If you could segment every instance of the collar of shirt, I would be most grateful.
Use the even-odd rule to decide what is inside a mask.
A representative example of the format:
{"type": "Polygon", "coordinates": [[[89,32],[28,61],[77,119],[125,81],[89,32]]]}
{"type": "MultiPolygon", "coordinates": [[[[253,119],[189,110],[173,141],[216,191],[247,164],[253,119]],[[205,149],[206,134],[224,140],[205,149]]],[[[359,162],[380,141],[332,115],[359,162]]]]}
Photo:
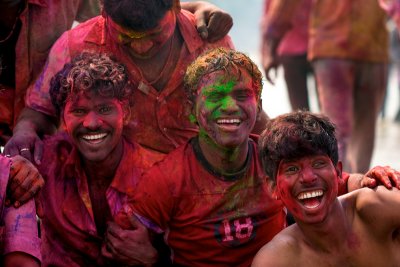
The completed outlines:
{"type": "MultiPolygon", "coordinates": [[[[133,189],[137,182],[137,178],[141,174],[138,168],[132,167],[133,162],[133,156],[136,151],[137,144],[132,144],[123,139],[124,146],[124,151],[119,165],[112,181],[107,191],[111,188],[125,194],[133,189]]],[[[81,162],[78,150],[74,146],[66,161],[64,168],[65,178],[73,178],[77,180],[78,188],[79,192],[82,193],[86,191],[88,196],[87,178],[82,165],[81,166],[81,162]]]]}
{"type": "MultiPolygon", "coordinates": [[[[190,53],[194,52],[198,49],[203,46],[204,42],[199,35],[196,29],[193,25],[195,25],[195,19],[193,14],[185,10],[181,10],[177,15],[177,24],[184,40],[184,42],[190,53]]],[[[97,23],[93,24],[92,28],[88,32],[84,40],[86,42],[90,42],[94,43],[98,45],[104,45],[106,40],[105,35],[106,35],[105,18],[100,16],[97,23]]]]}

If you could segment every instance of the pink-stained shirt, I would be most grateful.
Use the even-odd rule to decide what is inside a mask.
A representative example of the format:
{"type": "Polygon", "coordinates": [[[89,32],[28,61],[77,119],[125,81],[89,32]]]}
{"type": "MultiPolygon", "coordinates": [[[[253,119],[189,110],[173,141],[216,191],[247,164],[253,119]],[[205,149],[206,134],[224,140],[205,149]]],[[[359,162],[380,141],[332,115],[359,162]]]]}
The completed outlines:
{"type": "Polygon", "coordinates": [[[14,95],[5,95],[3,99],[0,91],[0,121],[9,124],[11,128],[15,123],[22,109],[25,105],[25,96],[28,86],[36,80],[45,64],[46,59],[51,47],[60,36],[67,30],[71,28],[74,20],[83,21],[99,14],[100,10],[97,0],[28,0],[25,8],[20,15],[21,27],[17,43],[15,49],[15,90],[14,95]],[[14,110],[9,110],[12,105],[14,110]]]}
{"type": "Polygon", "coordinates": [[[271,196],[270,185],[260,165],[256,143],[249,140],[249,153],[244,171],[238,174],[227,177],[217,172],[205,159],[195,136],[186,144],[172,152],[162,161],[156,164],[145,173],[129,202],[122,212],[129,214],[135,213],[146,226],[158,232],[164,232],[166,241],[171,249],[174,263],[178,266],[250,266],[253,258],[260,248],[268,242],[285,227],[285,213],[281,202],[271,196]]]}
{"type": "Polygon", "coordinates": [[[26,102],[29,107],[54,117],[55,113],[49,97],[49,83],[52,77],[72,58],[83,51],[96,52],[102,52],[110,54],[118,61],[126,66],[132,83],[139,87],[134,92],[132,97],[131,118],[128,134],[130,139],[144,146],[164,153],[169,152],[185,142],[191,137],[197,134],[197,126],[191,123],[189,119],[192,106],[189,102],[183,84],[183,79],[187,66],[199,55],[206,50],[220,46],[234,48],[231,39],[227,36],[214,43],[209,43],[201,39],[196,30],[194,15],[182,9],[177,15],[177,26],[183,38],[184,43],[181,50],[179,59],[168,83],[160,92],[151,86],[142,76],[140,69],[134,64],[129,55],[108,36],[103,16],[99,16],[79,25],[75,28],[67,32],[56,42],[51,51],[45,69],[35,84],[29,87],[26,102]]]}
{"type": "MultiPolygon", "coordinates": [[[[387,16],[383,9],[379,6],[378,0],[313,0],[311,10],[310,19],[308,57],[311,60],[322,58],[334,58],[375,63],[386,63],[388,60],[388,33],[386,27],[387,16]]],[[[273,10],[272,18],[275,25],[276,34],[282,34],[288,30],[294,14],[299,5],[300,1],[296,0],[283,0],[276,1],[276,5],[273,10]]]]}
{"type": "MultiPolygon", "coordinates": [[[[298,0],[299,2],[298,7],[293,15],[290,25],[287,24],[288,30],[284,29],[284,35],[278,47],[277,51],[278,55],[301,55],[307,53],[308,41],[308,33],[309,17],[313,0],[298,0]]],[[[264,13],[261,22],[261,31],[263,34],[263,40],[271,34],[274,37],[279,37],[283,33],[276,32],[280,30],[273,28],[278,26],[273,24],[274,23],[269,23],[269,13],[272,7],[273,10],[276,1],[282,1],[280,0],[264,0],[264,13]]]]}
{"type": "Polygon", "coordinates": [[[17,209],[13,207],[5,207],[6,189],[9,177],[9,172],[11,164],[11,160],[0,155],[0,226],[0,253],[3,255],[13,252],[24,252],[36,258],[41,262],[40,245],[41,243],[38,237],[38,233],[35,204],[33,199],[28,202],[17,209]]]}
{"type": "MultiPolygon", "coordinates": [[[[44,210],[42,242],[42,266],[76,267],[81,266],[105,266],[109,264],[101,254],[101,246],[104,240],[97,232],[89,192],[87,178],[81,165],[78,153],[65,133],[61,133],[46,140],[43,160],[39,168],[46,182],[41,195],[41,200],[44,210]]],[[[151,166],[154,162],[162,159],[164,155],[147,150],[134,143],[124,141],[124,149],[123,156],[112,181],[106,192],[106,198],[113,218],[121,208],[129,192],[133,191],[143,171],[151,166]]]]}

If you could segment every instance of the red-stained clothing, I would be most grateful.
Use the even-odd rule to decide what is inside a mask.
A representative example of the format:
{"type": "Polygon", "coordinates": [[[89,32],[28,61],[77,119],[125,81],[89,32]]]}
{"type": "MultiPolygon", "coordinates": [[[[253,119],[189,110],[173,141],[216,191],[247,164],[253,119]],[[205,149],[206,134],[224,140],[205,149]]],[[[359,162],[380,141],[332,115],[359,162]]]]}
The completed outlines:
{"type": "Polygon", "coordinates": [[[131,119],[129,137],[145,147],[167,153],[186,141],[191,137],[197,134],[197,127],[189,121],[191,107],[183,86],[183,78],[187,67],[199,54],[208,49],[221,46],[228,47],[233,47],[230,37],[227,36],[215,43],[207,43],[200,38],[195,27],[194,15],[182,9],[177,15],[177,25],[184,41],[178,62],[167,85],[159,92],[148,83],[142,76],[140,69],[130,60],[130,56],[108,36],[105,25],[105,19],[100,16],[88,21],[65,33],[56,43],[52,49],[46,67],[36,83],[30,87],[27,96],[27,106],[46,114],[54,116],[54,109],[49,98],[49,83],[53,75],[62,68],[65,63],[84,50],[94,52],[103,52],[111,54],[120,62],[126,66],[131,80],[134,85],[138,85],[138,90],[134,91],[132,98],[131,119]]]}
{"type": "Polygon", "coordinates": [[[6,190],[9,178],[9,174],[11,163],[10,159],[0,155],[0,262],[2,262],[2,255],[13,252],[24,252],[36,258],[40,261],[41,260],[40,247],[40,240],[38,237],[38,231],[36,219],[36,213],[35,204],[33,199],[29,201],[16,210],[14,207],[5,207],[6,190]]]}
{"type": "MultiPolygon", "coordinates": [[[[101,255],[102,236],[98,235],[89,194],[87,178],[81,165],[77,150],[73,147],[66,134],[60,134],[45,141],[45,150],[43,160],[40,166],[40,170],[46,182],[41,195],[41,200],[44,210],[42,242],[42,253],[43,257],[42,266],[63,266],[67,267],[90,266],[104,266],[111,263],[107,263],[101,255]]],[[[142,172],[164,156],[144,149],[137,144],[131,143],[124,140],[124,150],[122,158],[112,182],[106,192],[106,197],[112,217],[121,209],[127,194],[132,191],[141,176],[142,172]]]]}
{"type": "Polygon", "coordinates": [[[278,46],[277,55],[299,55],[307,53],[308,41],[308,33],[309,17],[311,9],[312,0],[298,0],[299,4],[297,9],[293,15],[290,24],[286,25],[283,30],[278,28],[272,23],[270,21],[270,13],[275,13],[275,2],[279,1],[281,0],[264,0],[264,12],[261,23],[261,31],[263,35],[262,42],[271,35],[271,37],[280,38],[283,33],[284,35],[278,46]]]}
{"type": "MultiPolygon", "coordinates": [[[[337,58],[355,60],[366,62],[383,63],[388,61],[388,35],[385,24],[387,19],[385,12],[381,9],[378,3],[379,0],[314,0],[312,4],[310,17],[309,40],[308,56],[310,60],[321,58],[337,58]]],[[[277,2],[271,15],[271,22],[274,26],[273,28],[277,35],[283,35],[290,27],[294,15],[301,2],[297,0],[282,0],[277,2]]]]}
{"type": "Polygon", "coordinates": [[[228,177],[218,174],[205,160],[198,145],[197,138],[193,138],[187,143],[171,153],[161,162],[156,164],[143,176],[125,210],[128,214],[134,211],[145,225],[159,232],[165,232],[165,238],[172,251],[173,263],[182,266],[250,266],[256,252],[285,226],[285,213],[281,202],[272,198],[266,177],[260,166],[255,142],[249,140],[249,152],[246,166],[241,173],[228,177]]]}
{"type": "Polygon", "coordinates": [[[70,29],[74,20],[83,21],[88,19],[98,14],[99,12],[98,0],[59,0],[55,1],[43,0],[28,0],[25,8],[19,16],[20,23],[18,39],[15,48],[15,88],[3,87],[0,83],[0,123],[8,124],[11,129],[16,121],[20,112],[25,105],[25,96],[28,85],[34,82],[39,75],[45,63],[48,54],[52,45],[65,31],[70,29]]]}

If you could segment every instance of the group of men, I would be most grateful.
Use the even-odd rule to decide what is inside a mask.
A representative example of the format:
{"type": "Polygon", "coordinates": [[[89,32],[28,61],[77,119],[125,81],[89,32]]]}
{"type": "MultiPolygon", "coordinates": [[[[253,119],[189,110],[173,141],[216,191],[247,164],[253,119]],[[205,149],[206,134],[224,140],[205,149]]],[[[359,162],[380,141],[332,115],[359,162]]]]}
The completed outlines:
{"type": "MultiPolygon", "coordinates": [[[[202,40],[196,32],[194,15],[181,9],[178,1],[130,1],[104,0],[103,15],[94,18],[63,34],[53,46],[41,76],[28,90],[25,108],[5,149],[4,169],[11,169],[9,193],[22,203],[41,187],[38,204],[42,214],[41,257],[26,250],[16,250],[18,256],[9,266],[23,260],[24,266],[75,266],[177,265],[182,266],[250,266],[258,250],[286,227],[284,203],[300,224],[325,222],[338,191],[344,192],[364,185],[376,185],[376,178],[388,187],[400,185],[400,174],[388,167],[377,167],[364,176],[343,174],[337,158],[337,146],[333,127],[327,118],[304,112],[282,116],[288,120],[282,122],[279,118],[267,123],[261,107],[261,73],[248,56],[232,49],[232,44],[228,36],[212,43],[202,40]],[[21,154],[36,162],[41,178],[33,166],[16,154],[21,154]],[[54,135],[40,140],[41,135],[57,127],[61,129],[54,135]],[[300,136],[294,140],[291,128],[306,127],[309,132],[293,131],[300,136]],[[259,147],[254,133],[266,128],[259,147]],[[271,179],[277,179],[277,193],[271,195],[271,179]],[[290,183],[287,177],[296,173],[299,178],[290,183]],[[16,163],[24,165],[15,173],[16,163]],[[258,153],[259,148],[263,157],[263,166],[258,153]],[[316,217],[310,223],[307,216],[316,217]]],[[[396,199],[396,189],[378,189],[378,192],[356,193],[380,200],[380,194],[391,195],[388,199],[396,199]]],[[[363,236],[345,235],[350,247],[363,236]]],[[[268,264],[261,251],[254,264],[268,264]]],[[[392,238],[397,226],[382,223],[390,231],[392,238]]],[[[383,202],[389,211],[391,203],[383,202]]]]}

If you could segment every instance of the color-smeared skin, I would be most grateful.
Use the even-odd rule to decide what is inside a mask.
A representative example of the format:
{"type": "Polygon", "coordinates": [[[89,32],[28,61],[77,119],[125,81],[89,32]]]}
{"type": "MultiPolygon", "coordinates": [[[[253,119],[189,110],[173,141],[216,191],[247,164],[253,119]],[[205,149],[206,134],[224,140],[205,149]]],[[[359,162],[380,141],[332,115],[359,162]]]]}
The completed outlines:
{"type": "Polygon", "coordinates": [[[91,93],[87,96],[81,95],[74,101],[69,100],[66,104],[63,116],[63,121],[67,131],[74,143],[85,160],[97,162],[106,160],[111,155],[122,154],[122,150],[117,153],[114,153],[116,149],[122,149],[122,129],[128,118],[128,114],[122,103],[115,99],[108,99],[91,93]],[[94,135],[96,134],[105,134],[104,138],[99,138],[91,142],[82,138],[87,135],[94,135]]]}
{"type": "Polygon", "coordinates": [[[109,34],[116,42],[125,46],[128,48],[131,55],[138,58],[146,58],[151,57],[158,53],[161,47],[165,45],[167,41],[171,38],[176,26],[176,17],[174,12],[170,10],[166,14],[157,27],[153,29],[147,31],[139,32],[122,27],[114,22],[108,16],[108,23],[107,25],[109,34]]]}
{"type": "Polygon", "coordinates": [[[205,140],[217,147],[229,149],[239,146],[245,142],[247,146],[247,139],[254,125],[258,111],[257,99],[252,87],[252,81],[250,76],[244,70],[242,73],[242,81],[237,81],[236,77],[227,77],[226,73],[222,71],[217,71],[203,77],[199,85],[199,94],[195,106],[195,112],[197,121],[199,125],[201,139],[205,140]],[[224,128],[217,124],[217,119],[240,119],[240,124],[235,126],[231,125],[224,128]]]}
{"type": "Polygon", "coordinates": [[[282,161],[279,165],[277,176],[277,194],[291,213],[295,216],[297,222],[317,223],[323,221],[329,214],[332,203],[336,198],[338,189],[337,180],[340,170],[340,166],[335,167],[329,157],[325,155],[315,155],[294,160],[282,161]],[[324,191],[318,207],[311,209],[306,208],[297,197],[302,192],[306,192],[320,189],[324,191]]]}

